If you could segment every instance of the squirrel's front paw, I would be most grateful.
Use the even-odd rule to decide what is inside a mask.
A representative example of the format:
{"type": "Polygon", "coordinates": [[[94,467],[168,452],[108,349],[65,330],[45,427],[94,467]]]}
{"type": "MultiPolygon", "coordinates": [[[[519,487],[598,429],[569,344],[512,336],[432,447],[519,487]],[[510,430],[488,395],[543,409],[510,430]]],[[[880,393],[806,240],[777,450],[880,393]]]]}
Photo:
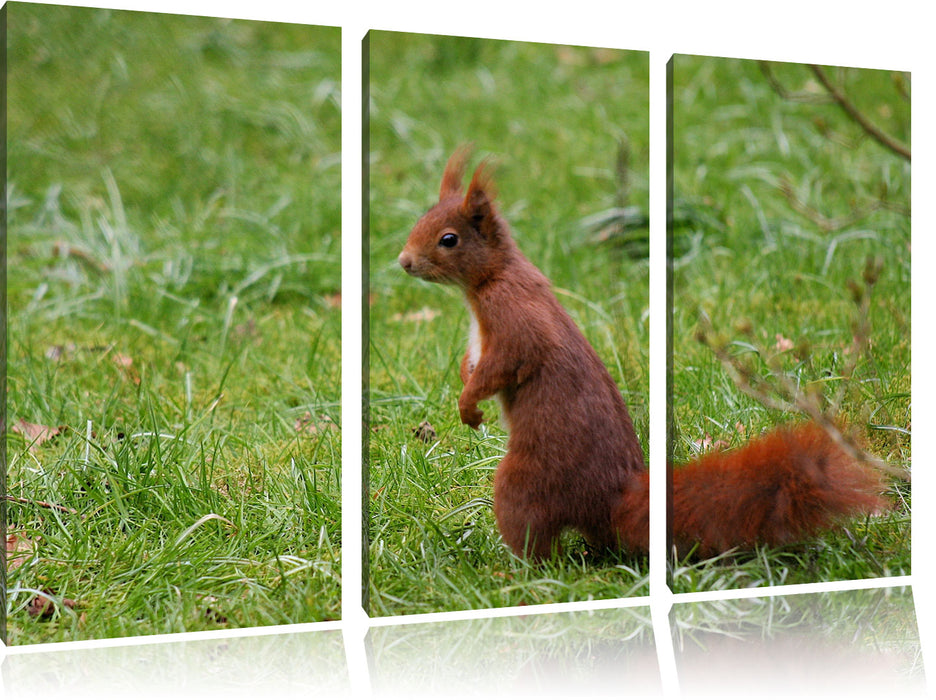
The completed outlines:
{"type": "Polygon", "coordinates": [[[477,430],[482,421],[483,412],[479,410],[476,405],[463,405],[460,401],[459,408],[461,421],[472,428],[477,430]]]}

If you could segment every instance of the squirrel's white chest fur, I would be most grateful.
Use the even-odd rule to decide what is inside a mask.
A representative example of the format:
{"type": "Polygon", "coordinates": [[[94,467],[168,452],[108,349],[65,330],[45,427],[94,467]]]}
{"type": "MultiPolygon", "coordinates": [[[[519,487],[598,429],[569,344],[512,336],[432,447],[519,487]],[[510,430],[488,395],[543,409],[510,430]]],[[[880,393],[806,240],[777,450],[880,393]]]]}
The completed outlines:
{"type": "Polygon", "coordinates": [[[482,353],[482,343],[480,327],[478,320],[469,304],[468,309],[470,318],[468,348],[468,367],[469,373],[472,373],[479,363],[482,353]]]}
{"type": "MultiPolygon", "coordinates": [[[[476,316],[469,303],[468,306],[469,317],[468,362],[468,374],[473,373],[481,360],[483,348],[483,342],[480,325],[476,316]]],[[[500,393],[498,392],[494,397],[500,406],[500,420],[501,426],[508,432],[510,428],[508,419],[500,393]]]]}

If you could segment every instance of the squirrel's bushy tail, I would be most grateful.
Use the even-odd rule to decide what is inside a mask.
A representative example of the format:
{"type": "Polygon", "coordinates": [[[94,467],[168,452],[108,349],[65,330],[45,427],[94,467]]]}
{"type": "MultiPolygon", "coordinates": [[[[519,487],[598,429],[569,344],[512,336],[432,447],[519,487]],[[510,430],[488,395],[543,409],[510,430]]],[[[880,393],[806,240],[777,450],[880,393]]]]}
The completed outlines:
{"type": "Polygon", "coordinates": [[[742,448],[706,455],[673,471],[673,537],[679,552],[698,542],[700,556],[712,555],[731,548],[763,544],[775,546],[803,540],[847,517],[881,510],[886,506],[880,474],[870,466],[851,456],[819,425],[809,423],[790,428],[782,428],[753,440],[742,448]]]}
{"type": "MultiPolygon", "coordinates": [[[[880,511],[887,507],[882,479],[876,469],[851,456],[818,425],[809,423],[789,428],[782,428],[753,440],[741,448],[708,454],[692,462],[672,468],[672,533],[677,552],[686,553],[696,544],[698,556],[711,556],[736,547],[751,547],[757,544],[776,546],[804,540],[848,517],[880,511]]],[[[624,546],[637,551],[647,551],[648,488],[646,474],[626,492],[615,514],[615,523],[624,546]]]]}

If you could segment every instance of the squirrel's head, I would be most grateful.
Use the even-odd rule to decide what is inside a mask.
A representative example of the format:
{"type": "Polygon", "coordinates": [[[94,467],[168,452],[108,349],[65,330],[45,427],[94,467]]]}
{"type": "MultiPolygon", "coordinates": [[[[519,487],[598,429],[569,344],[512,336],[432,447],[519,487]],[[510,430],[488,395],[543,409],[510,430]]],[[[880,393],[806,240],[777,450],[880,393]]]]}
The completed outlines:
{"type": "Polygon", "coordinates": [[[414,226],[397,261],[408,274],[428,281],[457,284],[465,288],[475,288],[500,269],[513,244],[506,224],[498,214],[494,201],[494,190],[486,160],[477,167],[466,192],[461,187],[470,148],[462,145],[450,158],[443,173],[439,201],[414,226]]]}

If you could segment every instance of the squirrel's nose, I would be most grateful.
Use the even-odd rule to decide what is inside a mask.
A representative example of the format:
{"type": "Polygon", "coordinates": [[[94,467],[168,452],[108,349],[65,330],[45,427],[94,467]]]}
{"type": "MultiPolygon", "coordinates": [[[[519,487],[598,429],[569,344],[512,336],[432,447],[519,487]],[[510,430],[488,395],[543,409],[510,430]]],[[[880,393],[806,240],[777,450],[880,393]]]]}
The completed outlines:
{"type": "Polygon", "coordinates": [[[405,251],[402,251],[398,257],[398,262],[407,272],[412,268],[413,262],[411,255],[405,251]]]}

